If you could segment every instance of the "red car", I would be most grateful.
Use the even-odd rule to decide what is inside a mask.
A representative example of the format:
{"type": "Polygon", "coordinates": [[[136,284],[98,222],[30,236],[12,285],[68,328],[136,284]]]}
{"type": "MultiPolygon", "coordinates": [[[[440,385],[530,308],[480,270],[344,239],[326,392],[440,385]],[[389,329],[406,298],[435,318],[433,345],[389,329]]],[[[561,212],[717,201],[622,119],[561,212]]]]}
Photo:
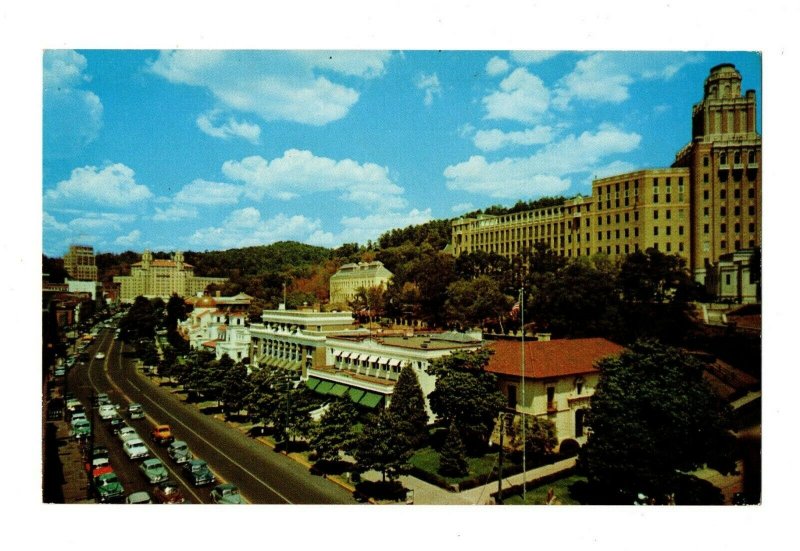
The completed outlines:
{"type": "Polygon", "coordinates": [[[93,459],[91,463],[86,463],[85,468],[87,472],[91,469],[93,479],[103,474],[114,472],[107,457],[101,456],[93,459]]]}
{"type": "Polygon", "coordinates": [[[159,483],[153,492],[155,498],[158,503],[167,504],[180,504],[185,502],[185,499],[178,484],[171,480],[166,480],[166,481],[159,483]]]}

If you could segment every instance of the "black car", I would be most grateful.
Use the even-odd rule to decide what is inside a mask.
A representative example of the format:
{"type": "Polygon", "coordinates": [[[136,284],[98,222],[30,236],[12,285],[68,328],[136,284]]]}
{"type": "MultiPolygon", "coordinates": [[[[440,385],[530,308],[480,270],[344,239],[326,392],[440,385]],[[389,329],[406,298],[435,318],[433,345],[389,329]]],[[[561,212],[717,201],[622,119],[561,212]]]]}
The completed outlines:
{"type": "Polygon", "coordinates": [[[215,477],[209,468],[206,462],[202,460],[194,459],[184,463],[183,468],[184,473],[191,483],[195,486],[199,486],[212,484],[216,481],[215,477]]]}

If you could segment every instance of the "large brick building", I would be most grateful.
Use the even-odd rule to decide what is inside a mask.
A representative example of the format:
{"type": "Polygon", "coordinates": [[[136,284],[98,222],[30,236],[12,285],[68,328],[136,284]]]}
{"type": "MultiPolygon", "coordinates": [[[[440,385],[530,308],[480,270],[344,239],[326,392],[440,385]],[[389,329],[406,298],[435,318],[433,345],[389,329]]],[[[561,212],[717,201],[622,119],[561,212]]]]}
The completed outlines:
{"type": "Polygon", "coordinates": [[[456,255],[478,251],[493,252],[509,258],[531,250],[535,242],[543,242],[559,255],[571,257],[603,253],[613,258],[650,248],[684,257],[696,280],[703,283],[707,272],[722,256],[736,251],[753,249],[761,246],[761,137],[756,130],[756,98],[753,89],[741,94],[741,75],[732,64],[722,64],[712,68],[705,82],[703,99],[692,108],[692,141],[678,152],[672,167],[647,169],[594,180],[590,197],[576,196],[558,205],[498,216],[488,215],[458,219],[452,222],[451,251],[456,255]]]}

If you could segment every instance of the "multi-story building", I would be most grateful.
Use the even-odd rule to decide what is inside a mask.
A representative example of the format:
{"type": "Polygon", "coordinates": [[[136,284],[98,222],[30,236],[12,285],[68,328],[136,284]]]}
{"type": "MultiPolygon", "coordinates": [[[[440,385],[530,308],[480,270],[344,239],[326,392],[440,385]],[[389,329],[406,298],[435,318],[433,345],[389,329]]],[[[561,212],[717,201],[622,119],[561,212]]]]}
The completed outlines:
{"type": "Polygon", "coordinates": [[[566,199],[562,204],[497,216],[485,214],[453,221],[450,249],[455,256],[476,251],[491,252],[510,258],[532,250],[536,242],[544,243],[559,255],[571,257],[602,253],[614,258],[651,248],[684,257],[696,280],[703,283],[707,268],[728,253],[760,246],[761,194],[761,137],[756,131],[756,103],[754,90],[741,95],[741,75],[731,63],[713,67],[705,83],[703,100],[692,108],[692,142],[678,152],[672,167],[646,169],[595,180],[592,186],[592,196],[566,199]]]}
{"type": "Polygon", "coordinates": [[[394,275],[379,261],[371,261],[373,262],[351,263],[343,265],[330,279],[330,304],[347,305],[348,301],[352,300],[360,288],[385,287],[389,280],[394,275]]]}
{"type": "Polygon", "coordinates": [[[602,338],[528,341],[524,345],[524,373],[523,368],[523,349],[520,341],[502,340],[491,342],[488,346],[493,352],[486,370],[497,375],[499,389],[506,398],[508,409],[513,413],[534,416],[551,420],[555,425],[559,442],[569,438],[585,444],[587,436],[586,415],[600,375],[596,363],[604,357],[620,355],[624,347],[602,338]]]}
{"type": "Polygon", "coordinates": [[[329,336],[326,341],[324,363],[312,364],[307,368],[307,386],[319,394],[335,396],[349,396],[355,403],[368,407],[387,407],[391,402],[393,391],[401,370],[409,365],[418,379],[425,401],[426,412],[432,422],[435,417],[428,402],[428,396],[435,388],[436,378],[426,372],[432,360],[459,351],[475,351],[483,345],[481,334],[449,333],[360,335],[329,336]]]}
{"type": "Polygon", "coordinates": [[[194,266],[184,262],[182,251],[178,251],[169,260],[161,259],[154,259],[151,252],[146,250],[143,254],[140,262],[132,264],[130,276],[114,276],[114,282],[120,284],[120,301],[129,303],[134,301],[137,296],[143,296],[147,298],[160,297],[166,301],[174,294],[184,297],[193,296],[203,292],[209,285],[214,284],[223,285],[228,278],[204,277],[198,277],[194,275],[194,266]]]}
{"type": "Polygon", "coordinates": [[[237,362],[248,357],[250,340],[248,321],[248,312],[252,297],[243,293],[230,297],[214,296],[190,297],[184,302],[193,307],[187,318],[178,325],[179,331],[188,342],[192,349],[203,348],[214,351],[218,360],[225,354],[237,362]]]}
{"type": "Polygon", "coordinates": [[[69,275],[71,279],[83,281],[97,281],[98,275],[93,247],[84,245],[70,245],[68,253],[63,258],[64,268],[69,275]]]}

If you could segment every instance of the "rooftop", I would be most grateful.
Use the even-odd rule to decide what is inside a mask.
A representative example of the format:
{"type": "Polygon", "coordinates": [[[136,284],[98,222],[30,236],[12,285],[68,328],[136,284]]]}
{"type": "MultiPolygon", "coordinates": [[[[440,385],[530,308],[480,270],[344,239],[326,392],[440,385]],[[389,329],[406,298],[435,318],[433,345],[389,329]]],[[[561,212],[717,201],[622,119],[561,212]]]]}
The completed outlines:
{"type": "MultiPolygon", "coordinates": [[[[525,341],[525,377],[535,379],[557,377],[597,372],[596,363],[604,357],[619,355],[625,348],[603,338],[587,338],[585,339],[561,339],[546,341],[525,341]]],[[[520,341],[512,340],[500,340],[489,343],[488,348],[494,351],[486,371],[502,375],[521,376],[522,358],[522,347],[520,341]]]]}

